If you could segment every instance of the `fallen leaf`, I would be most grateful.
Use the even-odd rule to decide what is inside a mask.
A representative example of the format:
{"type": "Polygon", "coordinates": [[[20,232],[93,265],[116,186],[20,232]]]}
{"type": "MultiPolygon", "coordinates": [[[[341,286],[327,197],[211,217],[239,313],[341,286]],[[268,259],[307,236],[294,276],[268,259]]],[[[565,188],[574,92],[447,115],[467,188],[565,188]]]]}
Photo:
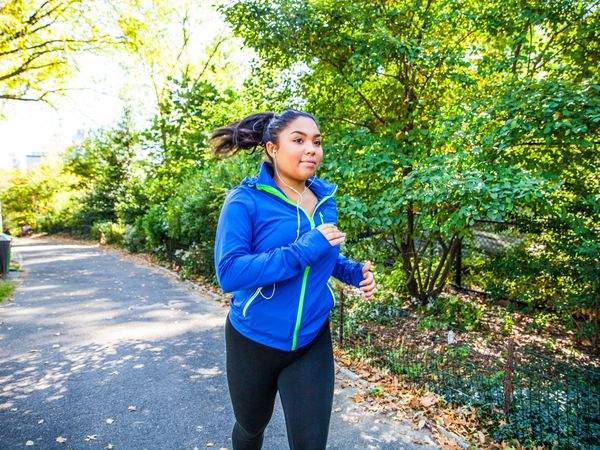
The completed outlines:
{"type": "Polygon", "coordinates": [[[38,422],[38,424],[40,424],[44,423],[44,419],[40,419],[38,422]]]}
{"type": "Polygon", "coordinates": [[[438,402],[438,399],[432,394],[430,394],[420,398],[420,402],[423,407],[429,407],[433,405],[438,402]]]}
{"type": "Polygon", "coordinates": [[[129,412],[133,412],[137,410],[136,406],[129,406],[128,409],[129,412]]]}
{"type": "Polygon", "coordinates": [[[352,398],[356,403],[360,403],[364,400],[360,394],[360,393],[357,392],[352,398]]]}
{"type": "Polygon", "coordinates": [[[206,447],[213,447],[215,444],[211,442],[210,442],[206,444],[206,447]]]}
{"type": "Polygon", "coordinates": [[[104,448],[107,450],[113,450],[113,446],[112,443],[108,443],[104,448]]]}
{"type": "Polygon", "coordinates": [[[338,407],[337,406],[334,410],[334,412],[341,412],[342,410],[342,408],[338,407]]]}
{"type": "Polygon", "coordinates": [[[90,441],[96,440],[97,439],[97,435],[87,435],[85,439],[85,441],[89,442],[90,441]]]}
{"type": "Polygon", "coordinates": [[[419,408],[420,403],[418,398],[415,396],[413,396],[410,401],[409,406],[410,407],[414,409],[415,409],[419,408]]]}
{"type": "Polygon", "coordinates": [[[419,420],[418,425],[417,423],[418,429],[422,429],[426,423],[426,419],[422,418],[423,419],[419,420]]]}
{"type": "Polygon", "coordinates": [[[56,438],[56,442],[59,443],[65,443],[67,439],[61,436],[60,436],[56,438]]]}
{"type": "Polygon", "coordinates": [[[111,418],[107,418],[109,419],[106,419],[106,423],[108,424],[112,424],[114,421],[115,420],[111,418]]]}
{"type": "Polygon", "coordinates": [[[34,444],[35,443],[31,440],[27,440],[25,445],[28,446],[33,446],[34,444]]]}
{"type": "Polygon", "coordinates": [[[480,443],[483,444],[485,443],[485,436],[481,431],[477,431],[477,433],[480,443]]]}

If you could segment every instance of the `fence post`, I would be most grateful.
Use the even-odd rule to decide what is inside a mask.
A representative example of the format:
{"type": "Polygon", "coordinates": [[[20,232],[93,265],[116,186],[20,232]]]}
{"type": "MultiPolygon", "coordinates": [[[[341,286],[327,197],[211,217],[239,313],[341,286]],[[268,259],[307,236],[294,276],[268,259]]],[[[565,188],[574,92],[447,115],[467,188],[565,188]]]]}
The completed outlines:
{"type": "Polygon", "coordinates": [[[339,289],[339,313],[338,330],[339,344],[341,348],[343,345],[343,331],[344,309],[344,293],[343,289],[339,289]]]}
{"type": "Polygon", "coordinates": [[[514,342],[511,336],[508,340],[508,351],[505,370],[504,385],[504,412],[505,416],[508,416],[510,409],[510,400],[512,388],[513,371],[514,349],[514,342]]]}
{"type": "Polygon", "coordinates": [[[462,238],[459,238],[459,242],[455,260],[455,274],[454,281],[455,285],[459,288],[462,287],[462,280],[461,276],[462,268],[462,238]]]}

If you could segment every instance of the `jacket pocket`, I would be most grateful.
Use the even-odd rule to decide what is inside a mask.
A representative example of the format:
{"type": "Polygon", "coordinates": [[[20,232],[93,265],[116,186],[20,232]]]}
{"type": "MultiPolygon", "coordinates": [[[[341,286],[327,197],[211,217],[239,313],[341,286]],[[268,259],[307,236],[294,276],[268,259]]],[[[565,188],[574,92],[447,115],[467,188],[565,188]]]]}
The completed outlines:
{"type": "Polygon", "coordinates": [[[256,290],[253,294],[248,300],[244,306],[242,313],[243,317],[246,317],[246,314],[249,307],[259,294],[262,289],[262,287],[260,287],[256,289],[256,290]]]}
{"type": "Polygon", "coordinates": [[[333,301],[333,307],[335,307],[336,303],[336,299],[332,289],[328,283],[327,282],[327,287],[329,290],[329,291],[331,294],[333,301]]]}

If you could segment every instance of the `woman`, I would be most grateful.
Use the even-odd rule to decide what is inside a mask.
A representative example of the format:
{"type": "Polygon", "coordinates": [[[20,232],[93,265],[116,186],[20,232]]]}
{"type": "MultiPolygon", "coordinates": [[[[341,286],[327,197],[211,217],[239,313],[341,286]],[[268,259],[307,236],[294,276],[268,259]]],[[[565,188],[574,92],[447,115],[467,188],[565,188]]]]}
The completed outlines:
{"type": "Polygon", "coordinates": [[[279,114],[270,112],[258,113],[214,131],[210,137],[214,154],[234,153],[246,149],[263,148],[269,161],[263,163],[258,175],[244,180],[228,193],[220,215],[215,242],[215,264],[218,280],[224,292],[233,292],[226,326],[227,378],[236,421],[232,436],[234,450],[261,449],[264,431],[271,417],[277,392],[279,392],[285,415],[290,449],[325,449],[333,400],[334,368],[328,316],[336,300],[327,282],[330,276],[360,288],[365,299],[372,296],[375,285],[370,262],[362,265],[340,255],[339,245],[345,241],[345,234],[336,227],[337,214],[334,196],[336,186],[314,176],[323,158],[322,140],[316,119],[308,113],[288,109],[279,114]]]}

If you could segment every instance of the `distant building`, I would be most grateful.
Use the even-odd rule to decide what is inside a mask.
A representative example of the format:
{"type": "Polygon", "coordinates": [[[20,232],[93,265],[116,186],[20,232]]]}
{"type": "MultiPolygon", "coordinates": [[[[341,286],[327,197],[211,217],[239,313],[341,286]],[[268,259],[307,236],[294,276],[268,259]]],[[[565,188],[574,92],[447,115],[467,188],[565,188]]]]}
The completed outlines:
{"type": "Polygon", "coordinates": [[[13,169],[20,169],[20,163],[17,157],[15,152],[9,152],[9,158],[11,162],[10,164],[10,168],[13,169]]]}
{"type": "Polygon", "coordinates": [[[41,162],[43,157],[47,156],[47,152],[33,152],[31,153],[26,155],[26,169],[27,171],[32,170],[39,166],[41,162]]]}

